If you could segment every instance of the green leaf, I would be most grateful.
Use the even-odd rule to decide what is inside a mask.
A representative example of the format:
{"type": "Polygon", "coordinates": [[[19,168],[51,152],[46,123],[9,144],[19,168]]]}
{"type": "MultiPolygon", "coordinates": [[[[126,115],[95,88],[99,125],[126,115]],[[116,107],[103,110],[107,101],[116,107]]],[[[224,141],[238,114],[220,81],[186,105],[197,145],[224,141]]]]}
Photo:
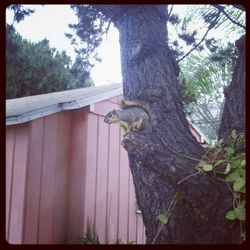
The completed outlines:
{"type": "Polygon", "coordinates": [[[244,160],[246,159],[242,160],[240,164],[241,166],[245,166],[246,164],[246,160],[244,160]]]}
{"type": "Polygon", "coordinates": [[[236,147],[240,147],[244,145],[245,145],[245,140],[244,135],[240,135],[236,141],[236,147]]]}
{"type": "Polygon", "coordinates": [[[241,159],[240,158],[236,158],[232,160],[231,163],[231,168],[233,169],[238,167],[241,163],[241,159]]]}
{"type": "Polygon", "coordinates": [[[246,170],[241,168],[239,168],[235,170],[235,174],[236,173],[241,177],[244,179],[246,178],[246,170]]]}
{"type": "Polygon", "coordinates": [[[239,177],[239,179],[238,177],[234,183],[233,188],[233,190],[236,192],[241,191],[239,190],[245,186],[245,179],[241,177],[239,177]]]}
{"type": "Polygon", "coordinates": [[[236,130],[234,128],[231,133],[231,137],[234,139],[237,137],[236,132],[236,130]]]}
{"type": "Polygon", "coordinates": [[[228,157],[231,157],[229,156],[233,155],[234,151],[234,149],[230,147],[225,147],[225,150],[228,157]]]}
{"type": "Polygon", "coordinates": [[[213,166],[210,164],[204,164],[206,165],[202,165],[202,169],[207,172],[210,171],[212,171],[213,170],[213,166]]]}
{"type": "Polygon", "coordinates": [[[228,163],[224,172],[225,174],[229,173],[230,169],[231,171],[231,167],[230,163],[228,163]]]}
{"type": "Polygon", "coordinates": [[[242,207],[238,207],[234,209],[234,213],[237,219],[242,220],[240,221],[245,221],[246,219],[246,209],[242,207]]]}
{"type": "Polygon", "coordinates": [[[201,167],[206,164],[206,161],[201,160],[198,164],[199,167],[201,167]]]}
{"type": "Polygon", "coordinates": [[[226,181],[230,182],[234,182],[236,179],[240,177],[238,173],[233,172],[232,174],[231,172],[231,174],[227,176],[226,181]]]}
{"type": "Polygon", "coordinates": [[[163,224],[167,224],[168,222],[168,217],[164,214],[160,214],[159,213],[158,218],[163,224]]]}
{"type": "Polygon", "coordinates": [[[230,211],[229,210],[226,214],[226,218],[229,220],[233,220],[237,218],[236,217],[235,214],[233,210],[230,211]]]}

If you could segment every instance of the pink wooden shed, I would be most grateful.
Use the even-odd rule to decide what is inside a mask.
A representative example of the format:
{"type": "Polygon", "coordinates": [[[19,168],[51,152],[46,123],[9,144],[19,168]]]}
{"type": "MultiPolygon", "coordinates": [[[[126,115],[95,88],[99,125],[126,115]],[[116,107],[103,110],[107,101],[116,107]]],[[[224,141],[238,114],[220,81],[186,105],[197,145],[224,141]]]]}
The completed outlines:
{"type": "MultiPolygon", "coordinates": [[[[133,241],[138,244],[145,244],[144,228],[141,215],[137,208],[133,183],[128,164],[128,160],[126,152],[120,144],[122,137],[121,129],[116,125],[108,125],[103,122],[104,115],[111,110],[117,108],[122,96],[122,84],[111,84],[111,85],[72,90],[8,100],[6,102],[6,240],[11,244],[63,244],[67,242],[76,243],[86,230],[88,219],[92,222],[102,244],[114,244],[118,238],[124,242],[133,241]]],[[[190,123],[190,128],[198,141],[203,142],[204,138],[190,123]]]]}

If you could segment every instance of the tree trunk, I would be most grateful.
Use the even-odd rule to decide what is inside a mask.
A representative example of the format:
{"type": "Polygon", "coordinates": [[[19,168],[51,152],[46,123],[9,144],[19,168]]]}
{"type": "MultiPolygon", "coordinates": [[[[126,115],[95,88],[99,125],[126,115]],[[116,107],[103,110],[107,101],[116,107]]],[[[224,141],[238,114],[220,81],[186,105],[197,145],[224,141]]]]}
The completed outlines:
{"type": "MultiPolygon", "coordinates": [[[[119,30],[121,51],[124,99],[143,102],[149,106],[155,116],[155,120],[150,131],[143,133],[131,132],[123,138],[122,144],[128,153],[138,205],[142,213],[143,220],[146,230],[147,243],[165,244],[238,243],[239,239],[239,224],[231,223],[225,219],[226,212],[232,208],[233,200],[232,194],[225,183],[208,174],[203,173],[192,175],[198,172],[194,168],[204,153],[204,150],[192,135],[183,111],[179,87],[177,82],[178,66],[168,46],[167,29],[166,25],[168,17],[166,6],[154,5],[129,5],[113,6],[112,12],[110,4],[106,12],[119,30]],[[171,202],[178,192],[180,198],[173,208],[167,224],[163,226],[157,218],[159,214],[166,214],[171,207],[171,202]]],[[[105,13],[105,5],[102,12],[105,13]]]]}
{"type": "Polygon", "coordinates": [[[239,57],[238,58],[235,66],[232,80],[229,86],[225,88],[224,92],[226,99],[222,116],[221,123],[219,131],[219,139],[226,139],[234,128],[238,133],[245,133],[245,110],[246,112],[245,103],[246,88],[245,67],[245,62],[246,58],[245,51],[245,35],[236,41],[236,45],[238,52],[239,57]]]}

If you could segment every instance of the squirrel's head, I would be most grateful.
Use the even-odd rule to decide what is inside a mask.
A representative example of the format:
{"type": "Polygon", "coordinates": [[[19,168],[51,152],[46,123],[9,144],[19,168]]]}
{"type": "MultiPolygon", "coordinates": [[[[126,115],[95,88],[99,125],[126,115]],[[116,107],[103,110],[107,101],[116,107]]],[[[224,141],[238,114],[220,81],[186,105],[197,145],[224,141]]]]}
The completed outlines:
{"type": "Polygon", "coordinates": [[[116,121],[118,117],[117,112],[118,111],[114,110],[110,112],[105,116],[104,121],[105,122],[109,124],[112,123],[116,121]]]}

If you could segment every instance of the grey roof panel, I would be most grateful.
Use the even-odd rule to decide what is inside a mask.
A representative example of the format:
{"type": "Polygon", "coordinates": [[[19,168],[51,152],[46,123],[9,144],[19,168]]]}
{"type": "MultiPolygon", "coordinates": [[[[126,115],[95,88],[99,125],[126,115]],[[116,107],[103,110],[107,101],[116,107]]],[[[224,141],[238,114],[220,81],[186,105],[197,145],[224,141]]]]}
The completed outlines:
{"type": "Polygon", "coordinates": [[[80,108],[118,95],[122,94],[122,84],[111,84],[109,85],[77,89],[57,92],[40,95],[31,96],[13,99],[6,100],[6,125],[18,124],[26,122],[51,114],[64,110],[68,110],[80,108]]]}

